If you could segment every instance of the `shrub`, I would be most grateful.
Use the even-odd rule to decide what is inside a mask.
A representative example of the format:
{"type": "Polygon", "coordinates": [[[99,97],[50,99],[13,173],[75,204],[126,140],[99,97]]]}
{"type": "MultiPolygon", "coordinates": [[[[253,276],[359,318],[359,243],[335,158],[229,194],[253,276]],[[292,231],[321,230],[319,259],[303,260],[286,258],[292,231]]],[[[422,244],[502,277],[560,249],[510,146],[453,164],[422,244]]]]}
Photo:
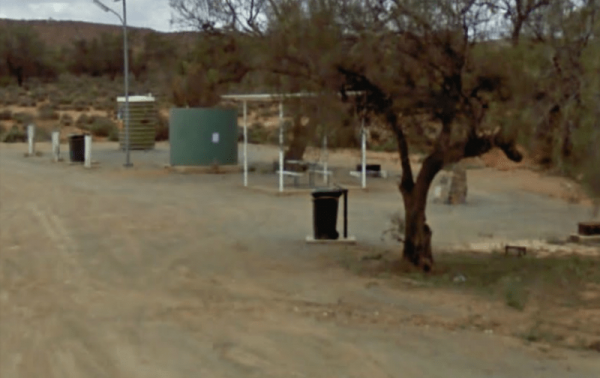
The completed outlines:
{"type": "Polygon", "coordinates": [[[22,125],[27,123],[31,123],[34,119],[35,118],[32,113],[24,112],[17,112],[19,113],[14,113],[12,117],[17,123],[22,125]]]}
{"type": "Polygon", "coordinates": [[[18,105],[21,107],[34,107],[36,106],[36,102],[32,98],[26,97],[21,97],[20,99],[19,97],[18,105]]]}
{"type": "Polygon", "coordinates": [[[5,143],[19,143],[19,142],[23,143],[27,141],[27,133],[16,125],[12,125],[14,126],[2,137],[2,142],[5,143]]]}
{"type": "Polygon", "coordinates": [[[168,118],[162,115],[163,114],[158,114],[158,121],[156,129],[156,135],[155,140],[158,141],[164,141],[169,140],[169,123],[168,118]]]}
{"type": "Polygon", "coordinates": [[[43,120],[59,120],[59,115],[51,105],[43,105],[38,111],[38,119],[43,120]]]}
{"type": "Polygon", "coordinates": [[[392,138],[390,138],[383,141],[383,142],[376,145],[371,146],[370,150],[381,152],[396,152],[398,147],[396,141],[392,138]]]}
{"type": "Polygon", "coordinates": [[[119,130],[116,126],[111,132],[108,137],[108,140],[114,142],[119,141],[119,130]]]}
{"type": "MultiPolygon", "coordinates": [[[[59,105],[69,105],[73,103],[73,98],[70,96],[65,96],[58,98],[58,101],[59,105]]],[[[55,101],[57,100],[52,100],[55,101]]]]}
{"type": "Polygon", "coordinates": [[[248,127],[248,143],[255,144],[262,144],[270,142],[270,133],[268,129],[261,123],[257,122],[248,127]]]}
{"type": "Polygon", "coordinates": [[[38,102],[42,102],[46,100],[48,97],[47,93],[40,89],[37,90],[32,93],[32,95],[33,99],[38,102]]]}
{"type": "Polygon", "coordinates": [[[13,115],[11,111],[7,109],[0,112],[0,120],[7,121],[12,119],[12,115],[13,115]]]}
{"type": "Polygon", "coordinates": [[[77,119],[75,123],[76,126],[84,130],[88,130],[89,126],[89,125],[91,122],[91,117],[84,113],[82,113],[77,119]]]}
{"type": "Polygon", "coordinates": [[[4,135],[8,130],[6,126],[2,123],[0,123],[0,136],[4,135]]]}
{"type": "Polygon", "coordinates": [[[65,126],[69,126],[73,125],[73,117],[69,114],[65,113],[61,115],[60,121],[61,125],[65,126]]]}
{"type": "Polygon", "coordinates": [[[73,104],[74,110],[79,111],[88,111],[89,109],[87,102],[81,99],[78,99],[73,102],[73,104]]]}
{"type": "Polygon", "coordinates": [[[103,137],[110,137],[113,132],[118,129],[116,125],[113,121],[108,118],[104,117],[95,117],[92,124],[90,125],[89,130],[94,136],[103,137]]]}
{"type": "Polygon", "coordinates": [[[35,131],[35,141],[40,142],[50,141],[51,139],[51,131],[45,128],[36,128],[35,131]]]}

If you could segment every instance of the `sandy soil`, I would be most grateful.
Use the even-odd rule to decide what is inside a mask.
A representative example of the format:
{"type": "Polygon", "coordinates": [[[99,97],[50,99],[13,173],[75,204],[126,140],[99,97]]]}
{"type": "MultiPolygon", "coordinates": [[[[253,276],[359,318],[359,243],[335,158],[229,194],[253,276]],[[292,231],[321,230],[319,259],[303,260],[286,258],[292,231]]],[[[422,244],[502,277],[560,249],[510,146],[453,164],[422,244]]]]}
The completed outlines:
{"type": "MultiPolygon", "coordinates": [[[[238,175],[166,175],[163,170],[143,166],[142,154],[134,156],[137,167],[129,172],[120,167],[122,157],[96,147],[101,165],[96,170],[49,162],[48,156],[23,159],[24,145],[1,145],[0,158],[0,377],[25,377],[331,377],[597,377],[600,370],[598,354],[527,344],[510,335],[521,316],[491,303],[480,303],[462,295],[417,288],[405,283],[360,277],[340,266],[338,259],[366,253],[369,243],[354,248],[308,246],[301,240],[310,229],[310,208],[305,197],[276,197],[241,189],[238,175]]],[[[394,188],[382,189],[390,181],[373,182],[374,191],[353,195],[353,228],[361,238],[379,228],[383,210],[399,200],[394,188]]],[[[498,188],[504,177],[480,170],[474,196],[490,187],[498,188]]],[[[431,208],[441,222],[447,209],[431,208]]],[[[561,214],[563,204],[547,209],[561,214]]],[[[439,237],[451,239],[450,233],[440,232],[439,237]]],[[[550,200],[530,200],[537,206],[550,200]]]]}

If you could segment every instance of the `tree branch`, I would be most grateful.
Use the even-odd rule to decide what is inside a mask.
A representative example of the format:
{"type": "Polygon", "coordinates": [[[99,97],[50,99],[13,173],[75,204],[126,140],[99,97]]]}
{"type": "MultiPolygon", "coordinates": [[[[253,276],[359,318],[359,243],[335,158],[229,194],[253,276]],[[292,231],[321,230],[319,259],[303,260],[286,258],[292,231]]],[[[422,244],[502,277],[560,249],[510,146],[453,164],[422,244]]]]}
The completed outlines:
{"type": "Polygon", "coordinates": [[[523,155],[518,150],[516,146],[516,139],[502,135],[498,129],[491,133],[471,133],[468,137],[466,141],[455,143],[444,153],[444,165],[455,163],[465,158],[481,156],[496,147],[501,149],[508,158],[513,161],[518,162],[522,161],[523,155]]]}

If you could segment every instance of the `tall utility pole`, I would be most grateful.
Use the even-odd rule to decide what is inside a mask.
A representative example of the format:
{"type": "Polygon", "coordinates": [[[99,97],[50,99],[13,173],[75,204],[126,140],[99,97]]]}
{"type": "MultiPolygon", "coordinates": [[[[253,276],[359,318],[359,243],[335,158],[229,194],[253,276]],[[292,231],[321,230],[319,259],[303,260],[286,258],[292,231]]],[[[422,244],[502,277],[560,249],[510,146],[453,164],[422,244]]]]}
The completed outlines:
{"type": "MultiPolygon", "coordinates": [[[[116,12],[102,3],[100,0],[93,0],[94,3],[104,11],[112,13],[116,15],[122,23],[123,27],[123,37],[124,59],[124,78],[125,100],[125,138],[126,160],[125,167],[132,167],[133,165],[130,158],[130,133],[129,124],[130,120],[129,113],[129,64],[128,49],[127,26],[126,0],[122,0],[123,3],[123,17],[116,12]]],[[[121,0],[113,0],[117,2],[121,0]]]]}

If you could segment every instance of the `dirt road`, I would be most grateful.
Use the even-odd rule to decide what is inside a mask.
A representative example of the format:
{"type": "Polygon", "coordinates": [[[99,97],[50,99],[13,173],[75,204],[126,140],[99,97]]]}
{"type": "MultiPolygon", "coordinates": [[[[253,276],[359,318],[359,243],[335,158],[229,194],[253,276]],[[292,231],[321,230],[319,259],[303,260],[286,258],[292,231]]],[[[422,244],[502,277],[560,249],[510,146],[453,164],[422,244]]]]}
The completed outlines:
{"type": "Polygon", "coordinates": [[[95,170],[47,162],[48,157],[23,159],[23,147],[0,146],[0,370],[1,378],[26,377],[162,377],[485,377],[598,377],[600,360],[591,353],[561,350],[548,353],[515,339],[487,333],[464,331],[448,325],[459,324],[472,315],[469,308],[454,305],[451,297],[441,301],[439,297],[376,285],[341,268],[333,257],[345,252],[339,248],[309,248],[301,242],[311,212],[304,198],[275,198],[237,188],[227,176],[183,176],[139,171],[95,170]]]}

